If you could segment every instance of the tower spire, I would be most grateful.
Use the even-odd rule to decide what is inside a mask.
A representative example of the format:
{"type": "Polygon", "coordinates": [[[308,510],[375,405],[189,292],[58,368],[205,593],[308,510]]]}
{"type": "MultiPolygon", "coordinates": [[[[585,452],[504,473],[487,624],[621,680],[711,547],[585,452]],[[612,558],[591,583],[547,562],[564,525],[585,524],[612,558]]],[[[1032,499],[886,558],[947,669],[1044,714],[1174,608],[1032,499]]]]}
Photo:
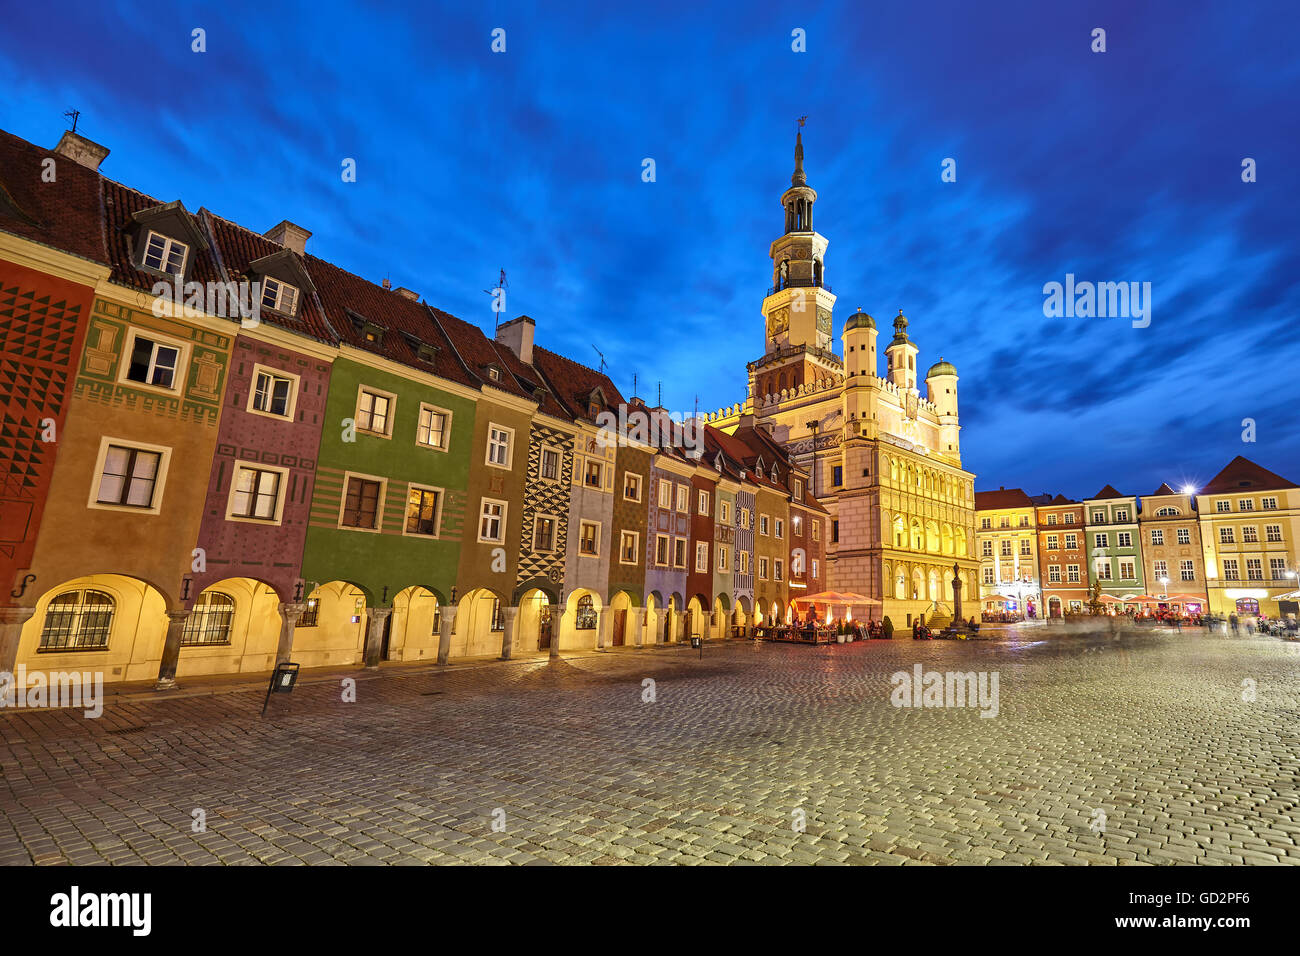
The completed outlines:
{"type": "Polygon", "coordinates": [[[799,117],[796,139],[795,156],[795,168],[792,177],[792,186],[799,186],[806,185],[807,179],[803,166],[804,155],[801,138],[801,131],[806,122],[807,116],[799,117]]]}

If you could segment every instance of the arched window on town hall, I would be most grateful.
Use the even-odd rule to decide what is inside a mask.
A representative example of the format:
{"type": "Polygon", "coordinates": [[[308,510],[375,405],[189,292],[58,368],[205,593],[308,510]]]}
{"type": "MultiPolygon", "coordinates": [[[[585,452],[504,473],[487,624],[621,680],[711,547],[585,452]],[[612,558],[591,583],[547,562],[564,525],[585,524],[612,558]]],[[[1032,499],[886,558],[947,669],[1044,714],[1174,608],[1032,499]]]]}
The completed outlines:
{"type": "Polygon", "coordinates": [[[596,614],[592,597],[589,595],[585,595],[579,599],[576,609],[576,629],[596,629],[596,614]]]}
{"type": "Polygon", "coordinates": [[[222,645],[231,643],[231,636],[235,603],[231,596],[222,592],[211,591],[202,593],[194,603],[191,613],[185,623],[181,639],[181,645],[222,645]]]}
{"type": "Polygon", "coordinates": [[[65,592],[52,599],[47,607],[38,649],[42,652],[107,648],[115,606],[114,598],[101,590],[85,589],[65,592]]]}

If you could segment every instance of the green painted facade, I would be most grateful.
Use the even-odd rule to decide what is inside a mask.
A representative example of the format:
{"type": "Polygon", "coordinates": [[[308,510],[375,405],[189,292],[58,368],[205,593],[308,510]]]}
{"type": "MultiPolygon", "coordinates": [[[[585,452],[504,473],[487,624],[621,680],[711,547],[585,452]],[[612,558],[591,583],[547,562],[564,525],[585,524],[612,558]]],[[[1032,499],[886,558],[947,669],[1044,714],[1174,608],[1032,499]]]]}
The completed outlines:
{"type": "Polygon", "coordinates": [[[1111,577],[1101,579],[1102,593],[1122,598],[1145,592],[1144,571],[1141,559],[1136,497],[1086,500],[1085,504],[1086,539],[1085,544],[1088,561],[1090,587],[1098,581],[1098,561],[1109,562],[1111,577]],[[1124,569],[1126,563],[1132,563],[1132,575],[1125,575],[1124,569]]]}
{"type": "Polygon", "coordinates": [[[476,410],[476,402],[342,356],[333,363],[302,573],[307,582],[348,581],[364,591],[373,607],[388,605],[399,591],[412,586],[426,587],[445,603],[456,580],[467,507],[467,493],[476,410]],[[377,532],[339,527],[348,474],[381,480],[382,489],[377,532]],[[394,396],[389,438],[357,428],[349,436],[343,422],[357,419],[359,391],[363,387],[394,396]],[[441,497],[436,537],[405,533],[407,504],[412,485],[437,489],[441,497]],[[420,409],[423,402],[452,413],[444,452],[426,447],[416,441],[420,409]]]}

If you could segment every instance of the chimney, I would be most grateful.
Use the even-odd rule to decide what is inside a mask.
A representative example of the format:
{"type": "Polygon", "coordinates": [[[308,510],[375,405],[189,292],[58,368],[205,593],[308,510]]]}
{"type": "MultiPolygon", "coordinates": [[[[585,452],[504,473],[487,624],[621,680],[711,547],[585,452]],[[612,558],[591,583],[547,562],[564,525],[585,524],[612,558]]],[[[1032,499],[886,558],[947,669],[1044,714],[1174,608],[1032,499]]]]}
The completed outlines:
{"type": "Polygon", "coordinates": [[[526,364],[532,364],[535,326],[534,320],[525,315],[505,323],[499,326],[496,333],[496,341],[506,346],[513,352],[526,364]]]}
{"type": "Polygon", "coordinates": [[[404,287],[400,287],[395,290],[397,294],[398,294],[414,302],[418,302],[420,296],[414,291],[404,287]]]}
{"type": "Polygon", "coordinates": [[[72,131],[65,131],[56,147],[54,152],[67,158],[93,171],[97,171],[102,162],[109,154],[110,150],[72,131]]]}
{"type": "Polygon", "coordinates": [[[383,289],[388,290],[392,289],[391,282],[388,278],[384,278],[381,284],[383,289]]]}
{"type": "Polygon", "coordinates": [[[300,254],[305,254],[305,243],[312,233],[298,225],[286,220],[273,227],[264,234],[266,238],[300,254]]]}

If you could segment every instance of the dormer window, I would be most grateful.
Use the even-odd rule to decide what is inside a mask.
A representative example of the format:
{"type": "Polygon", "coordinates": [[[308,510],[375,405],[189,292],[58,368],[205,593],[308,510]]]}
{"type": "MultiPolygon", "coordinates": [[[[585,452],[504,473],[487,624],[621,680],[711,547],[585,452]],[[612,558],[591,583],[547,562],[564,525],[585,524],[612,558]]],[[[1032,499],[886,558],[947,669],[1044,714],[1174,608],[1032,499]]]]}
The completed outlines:
{"type": "Polygon", "coordinates": [[[434,362],[438,351],[437,347],[426,343],[422,343],[418,346],[417,353],[419,358],[430,363],[434,362]]]}
{"type": "Polygon", "coordinates": [[[158,271],[183,276],[185,264],[189,251],[189,245],[151,230],[149,234],[142,260],[145,265],[158,271]]]}
{"type": "Polygon", "coordinates": [[[489,366],[487,369],[489,379],[493,381],[501,381],[501,372],[499,368],[495,366],[489,366]]]}
{"type": "Polygon", "coordinates": [[[286,314],[291,315],[295,314],[299,293],[298,288],[286,282],[267,276],[262,279],[262,307],[286,314]]]}

